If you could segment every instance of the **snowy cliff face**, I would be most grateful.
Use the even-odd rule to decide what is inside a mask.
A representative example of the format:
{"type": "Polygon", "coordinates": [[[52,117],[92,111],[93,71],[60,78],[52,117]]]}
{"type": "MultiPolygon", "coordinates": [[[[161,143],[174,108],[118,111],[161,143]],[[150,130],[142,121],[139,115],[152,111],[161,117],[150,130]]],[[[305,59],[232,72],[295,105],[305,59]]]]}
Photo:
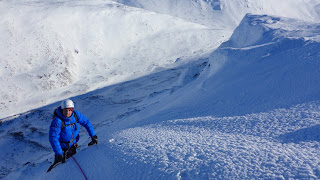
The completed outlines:
{"type": "Polygon", "coordinates": [[[175,66],[192,61],[200,56],[205,57],[221,44],[229,38],[232,32],[246,13],[267,14],[297,18],[310,21],[319,21],[319,3],[315,1],[293,1],[269,2],[261,0],[257,1],[225,1],[221,0],[203,1],[161,1],[121,0],[121,4],[110,1],[62,1],[58,3],[47,1],[38,2],[32,1],[1,1],[1,16],[0,37],[1,41],[0,48],[1,77],[0,81],[1,87],[0,117],[5,117],[19,113],[69,97],[81,94],[109,85],[140,77],[168,66],[175,66]]]}
{"type": "Polygon", "coordinates": [[[91,120],[99,139],[99,145],[87,148],[89,138],[85,129],[81,128],[80,148],[75,156],[88,179],[203,179],[320,179],[320,141],[320,73],[319,6],[319,0],[299,1],[225,0],[201,1],[145,1],[139,0],[115,1],[35,1],[1,0],[0,5],[0,83],[1,87],[0,110],[0,179],[71,179],[82,176],[78,167],[72,159],[57,167],[49,174],[44,173],[53,162],[54,155],[48,140],[49,126],[53,111],[59,104],[60,99],[71,97],[77,109],[91,120]]]}
{"type": "Polygon", "coordinates": [[[210,88],[216,89],[215,86],[220,88],[213,92],[220,95],[216,100],[230,99],[226,106],[233,107],[235,112],[248,113],[248,111],[262,111],[279,107],[283,107],[319,99],[320,95],[320,73],[319,69],[320,65],[320,55],[318,51],[320,47],[319,30],[320,24],[309,23],[293,19],[265,16],[247,15],[236,30],[228,42],[224,43],[219,49],[213,53],[210,59],[211,64],[214,66],[216,60],[216,56],[223,56],[226,58],[225,63],[221,68],[215,72],[211,72],[212,76],[206,81],[210,88]],[[221,83],[228,80],[229,83],[221,83]]]}
{"type": "Polygon", "coordinates": [[[0,50],[1,76],[0,80],[1,88],[0,118],[19,113],[70,97],[88,92],[106,86],[140,77],[171,65],[175,66],[181,63],[187,63],[201,56],[206,56],[216,48],[231,35],[231,31],[213,30],[201,25],[189,22],[169,16],[146,11],[142,9],[138,9],[107,1],[63,1],[55,4],[50,1],[35,2],[31,1],[1,1],[1,14],[0,37],[1,41],[0,50]]]}
{"type": "MultiPolygon", "coordinates": [[[[320,93],[320,53],[319,24],[293,19],[263,15],[246,15],[229,40],[211,54],[208,66],[201,72],[197,80],[191,82],[152,108],[145,111],[145,119],[135,126],[117,132],[111,140],[112,147],[124,154],[124,158],[137,160],[134,165],[149,164],[160,172],[165,178],[216,179],[300,179],[308,178],[315,179],[320,178],[318,161],[320,140],[319,135],[320,115],[319,111],[320,93]]],[[[155,177],[159,174],[142,174],[141,176],[155,177]]]]}
{"type": "Polygon", "coordinates": [[[248,14],[250,15],[245,16],[238,27],[235,30],[229,41],[225,42],[221,47],[225,47],[242,48],[253,46],[262,46],[268,43],[275,43],[282,40],[293,40],[300,39],[309,42],[319,42],[320,40],[319,36],[317,35],[319,32],[319,23],[313,23],[301,21],[296,19],[279,17],[261,16],[252,15],[248,14]]]}
{"type": "Polygon", "coordinates": [[[237,25],[241,21],[245,14],[249,13],[256,14],[265,15],[265,14],[278,16],[285,17],[300,19],[302,20],[316,22],[320,20],[319,12],[316,7],[320,3],[315,1],[313,2],[309,1],[299,0],[294,1],[288,0],[279,1],[275,0],[248,0],[244,1],[238,0],[224,0],[220,2],[225,9],[225,15],[237,25]]]}
{"type": "MultiPolygon", "coordinates": [[[[196,87],[194,91],[187,91],[185,96],[179,95],[175,101],[184,108],[187,106],[190,108],[204,106],[200,109],[194,109],[198,114],[209,115],[213,114],[222,116],[246,114],[252,112],[262,112],[276,108],[283,107],[288,107],[292,105],[319,99],[320,95],[319,61],[320,55],[318,51],[319,47],[319,24],[307,22],[295,19],[286,18],[263,15],[249,15],[242,20],[240,24],[235,30],[229,41],[225,42],[215,51],[211,54],[208,69],[199,77],[203,83],[193,84],[189,86],[196,87]]],[[[188,110],[184,113],[186,117],[192,115],[192,111],[188,110]]]]}

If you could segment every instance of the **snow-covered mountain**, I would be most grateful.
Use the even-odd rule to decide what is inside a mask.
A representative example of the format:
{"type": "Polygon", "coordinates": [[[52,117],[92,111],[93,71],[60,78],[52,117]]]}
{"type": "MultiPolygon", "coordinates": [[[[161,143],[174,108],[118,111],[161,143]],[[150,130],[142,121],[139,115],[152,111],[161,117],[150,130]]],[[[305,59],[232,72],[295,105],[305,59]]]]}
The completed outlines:
{"type": "Polygon", "coordinates": [[[275,1],[206,0],[148,1],[141,0],[93,1],[42,1],[24,0],[20,1],[0,1],[0,23],[1,103],[0,146],[1,152],[0,177],[7,179],[71,179],[84,176],[90,179],[206,179],[320,179],[319,159],[320,151],[319,125],[320,115],[320,37],[320,4],[319,0],[275,1]],[[48,133],[53,111],[65,97],[74,100],[76,108],[90,119],[99,138],[99,145],[87,148],[88,139],[85,128],[81,129],[80,149],[75,158],[84,172],[80,171],[76,163],[71,159],[53,169],[49,174],[44,173],[53,161],[53,154],[48,139],[48,133]]]}
{"type": "Polygon", "coordinates": [[[220,28],[232,28],[238,25],[246,13],[276,15],[284,17],[289,17],[307,20],[310,21],[317,21],[319,18],[319,1],[315,0],[297,0],[293,1],[289,0],[281,0],[283,1],[272,0],[268,1],[264,0],[248,0],[244,1],[238,0],[201,0],[197,1],[193,0],[163,0],[159,1],[133,0],[113,0],[130,6],[146,9],[152,11],[177,17],[193,22],[205,25],[206,26],[220,28]]]}
{"type": "Polygon", "coordinates": [[[231,35],[232,31],[228,30],[215,30],[202,25],[188,22],[171,16],[158,14],[141,9],[133,8],[109,1],[62,1],[58,3],[52,3],[52,1],[1,1],[1,51],[0,55],[1,63],[1,102],[0,106],[1,112],[0,117],[2,118],[55,102],[65,98],[81,94],[100,88],[146,75],[172,65],[188,62],[210,53],[231,35]]]}

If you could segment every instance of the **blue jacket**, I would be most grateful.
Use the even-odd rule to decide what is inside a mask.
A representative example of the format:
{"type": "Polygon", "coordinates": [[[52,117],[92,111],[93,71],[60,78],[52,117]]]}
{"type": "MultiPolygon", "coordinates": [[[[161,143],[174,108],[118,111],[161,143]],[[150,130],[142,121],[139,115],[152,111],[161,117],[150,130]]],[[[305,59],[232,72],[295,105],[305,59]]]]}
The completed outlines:
{"type": "Polygon", "coordinates": [[[91,137],[95,135],[95,133],[92,125],[88,119],[78,111],[74,110],[72,116],[69,118],[64,117],[62,113],[61,107],[58,107],[56,111],[57,115],[52,121],[50,126],[49,135],[49,140],[55,154],[59,155],[63,154],[63,150],[65,150],[69,147],[79,141],[79,123],[86,128],[90,136],[91,137]],[[62,123],[62,119],[65,123],[65,127],[61,130],[62,123]],[[75,112],[78,118],[78,122],[77,124],[74,115],[75,112]],[[72,125],[69,124],[74,124],[72,125]]]}

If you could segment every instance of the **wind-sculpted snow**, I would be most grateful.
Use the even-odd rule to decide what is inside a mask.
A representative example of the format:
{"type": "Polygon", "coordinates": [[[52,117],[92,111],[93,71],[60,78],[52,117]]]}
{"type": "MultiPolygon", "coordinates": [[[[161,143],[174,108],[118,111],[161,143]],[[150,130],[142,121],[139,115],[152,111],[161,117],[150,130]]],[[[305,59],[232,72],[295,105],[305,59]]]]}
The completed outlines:
{"type": "Polygon", "coordinates": [[[319,167],[319,127],[320,73],[319,35],[319,24],[309,23],[291,19],[268,16],[247,15],[227,43],[222,44],[220,48],[212,53],[207,70],[199,76],[197,80],[190,83],[166,100],[157,105],[158,112],[146,111],[145,119],[141,120],[136,126],[117,133],[111,140],[115,148],[123,152],[124,156],[134,157],[143,164],[148,164],[171,177],[197,179],[257,179],[316,179],[320,178],[319,167]]]}
{"type": "Polygon", "coordinates": [[[232,34],[232,30],[211,29],[199,24],[189,22],[173,17],[127,6],[110,1],[60,1],[55,3],[50,1],[0,1],[0,64],[1,72],[0,83],[1,87],[0,110],[0,118],[24,112],[65,98],[82,94],[100,88],[136,78],[149,74],[162,68],[172,67],[195,60],[201,57],[206,57],[232,34]]]}
{"type": "Polygon", "coordinates": [[[199,23],[207,26],[219,28],[232,27],[237,26],[242,19],[247,13],[260,14],[264,14],[296,18],[309,21],[320,21],[319,1],[311,1],[307,2],[303,0],[280,0],[282,1],[274,0],[200,0],[196,1],[192,0],[150,0],[114,0],[114,1],[131,6],[145,9],[160,13],[166,14],[184,19],[193,22],[199,23]]]}
{"type": "MultiPolygon", "coordinates": [[[[134,114],[138,114],[148,107],[152,106],[189,83],[197,79],[207,65],[208,59],[204,59],[197,61],[195,66],[186,65],[178,68],[171,69],[134,80],[103,88],[81,96],[73,98],[76,109],[86,115],[91,121],[99,138],[99,145],[105,145],[108,135],[117,130],[134,123],[139,119],[128,122],[127,119],[134,114]]],[[[75,178],[71,175],[77,175],[77,171],[73,171],[68,168],[67,178],[63,169],[56,168],[46,176],[45,172],[52,162],[54,155],[48,139],[49,128],[52,118],[54,109],[59,106],[59,102],[46,107],[21,114],[8,118],[1,119],[0,124],[0,147],[1,151],[0,172],[0,178],[15,179],[40,179],[75,178]]],[[[90,147],[90,152],[93,151],[90,155],[91,159],[78,159],[80,163],[88,161],[86,171],[89,171],[93,179],[100,179],[105,176],[106,170],[102,169],[98,172],[91,168],[98,166],[97,163],[104,167],[106,166],[105,160],[115,155],[109,153],[109,144],[96,152],[90,147]],[[106,156],[98,157],[102,154],[106,154],[106,156]]],[[[80,147],[78,150],[79,154],[87,148],[89,138],[85,129],[81,125],[80,130],[81,139],[78,143],[80,147]]],[[[68,161],[66,166],[71,166],[75,170],[77,168],[74,163],[68,161]]],[[[119,178],[121,174],[116,174],[115,179],[119,178]]],[[[119,167],[123,167],[122,162],[120,162],[119,167]]],[[[113,159],[107,161],[112,164],[113,159]]],[[[108,163],[107,168],[112,167],[108,163]]]]}
{"type": "MultiPolygon", "coordinates": [[[[320,35],[319,37],[320,29],[320,24],[301,21],[294,19],[285,18],[277,17],[271,17],[266,15],[262,16],[249,14],[241,21],[241,23],[236,29],[230,39],[220,47],[245,48],[251,46],[260,46],[267,45],[271,43],[279,43],[278,41],[292,40],[296,40],[300,39],[306,41],[306,43],[320,42],[320,35]]],[[[291,45],[288,41],[286,45],[291,45]]]]}
{"type": "Polygon", "coordinates": [[[255,16],[248,15],[236,30],[228,42],[224,44],[216,51],[212,55],[210,59],[212,69],[211,74],[209,79],[205,80],[203,88],[212,89],[212,102],[219,104],[223,102],[223,107],[218,108],[217,105],[213,105],[212,111],[215,108],[223,112],[238,113],[242,114],[245,113],[265,111],[270,109],[287,106],[319,99],[320,86],[317,86],[320,82],[319,60],[320,56],[318,50],[320,47],[319,34],[319,24],[315,24],[303,22],[297,20],[264,16],[255,16]],[[221,68],[214,70],[216,60],[221,68]],[[219,57],[224,57],[224,61],[222,66],[219,57]]]}
{"type": "Polygon", "coordinates": [[[207,74],[204,73],[198,78],[201,83],[197,82],[187,85],[194,90],[185,90],[172,101],[175,101],[167,109],[174,107],[177,111],[183,111],[183,117],[193,117],[195,114],[203,116],[209,115],[222,116],[226,116],[241,115],[256,112],[263,112],[282,107],[289,107],[293,105],[320,99],[320,73],[319,69],[320,63],[320,55],[318,49],[320,49],[319,36],[319,24],[308,23],[297,20],[268,16],[247,15],[229,40],[212,53],[207,70],[207,74]],[[296,24],[297,29],[293,28],[296,24]]]}
{"type": "Polygon", "coordinates": [[[319,102],[312,102],[314,103],[303,104],[287,109],[279,109],[269,112],[229,117],[217,118],[210,116],[185,119],[176,119],[148,125],[127,129],[117,134],[111,142],[115,148],[119,149],[128,156],[134,157],[139,161],[155,168],[171,177],[178,176],[179,178],[202,179],[243,179],[247,178],[270,179],[284,179],[319,178],[318,156],[320,152],[319,145],[320,140],[319,135],[319,125],[320,119],[319,106],[319,102]],[[305,134],[299,134],[300,129],[304,129],[305,134]],[[300,141],[292,141],[296,137],[300,141]],[[318,138],[308,139],[314,136],[318,138]]]}
{"type": "Polygon", "coordinates": [[[87,147],[90,138],[84,128],[80,128],[81,134],[78,152],[74,157],[88,179],[320,179],[320,60],[320,45],[318,20],[319,6],[317,0],[277,1],[248,0],[178,1],[121,1],[122,4],[111,1],[35,1],[1,0],[0,5],[0,31],[1,97],[0,102],[1,116],[14,115],[0,120],[0,179],[67,179],[82,178],[81,170],[71,158],[48,173],[45,173],[55,157],[47,137],[53,110],[61,103],[44,105],[70,96],[75,103],[75,108],[89,118],[98,136],[98,145],[87,147]],[[218,19],[210,22],[210,7],[218,19]],[[185,6],[173,13],[184,1],[185,6]],[[198,17],[203,15],[201,22],[195,23],[198,17]],[[254,15],[247,12],[269,15],[254,15]],[[32,110],[21,114],[26,109],[32,110]]]}

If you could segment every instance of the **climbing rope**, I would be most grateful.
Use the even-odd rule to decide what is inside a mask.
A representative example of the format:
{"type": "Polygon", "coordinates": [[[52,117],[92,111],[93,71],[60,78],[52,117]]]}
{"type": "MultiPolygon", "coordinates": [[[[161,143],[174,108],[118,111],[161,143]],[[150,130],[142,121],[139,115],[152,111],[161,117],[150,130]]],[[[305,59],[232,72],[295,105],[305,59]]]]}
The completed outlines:
{"type": "Polygon", "coordinates": [[[87,180],[87,178],[84,172],[74,157],[72,156],[71,158],[73,159],[81,171],[85,179],[86,180],[87,180]]]}

